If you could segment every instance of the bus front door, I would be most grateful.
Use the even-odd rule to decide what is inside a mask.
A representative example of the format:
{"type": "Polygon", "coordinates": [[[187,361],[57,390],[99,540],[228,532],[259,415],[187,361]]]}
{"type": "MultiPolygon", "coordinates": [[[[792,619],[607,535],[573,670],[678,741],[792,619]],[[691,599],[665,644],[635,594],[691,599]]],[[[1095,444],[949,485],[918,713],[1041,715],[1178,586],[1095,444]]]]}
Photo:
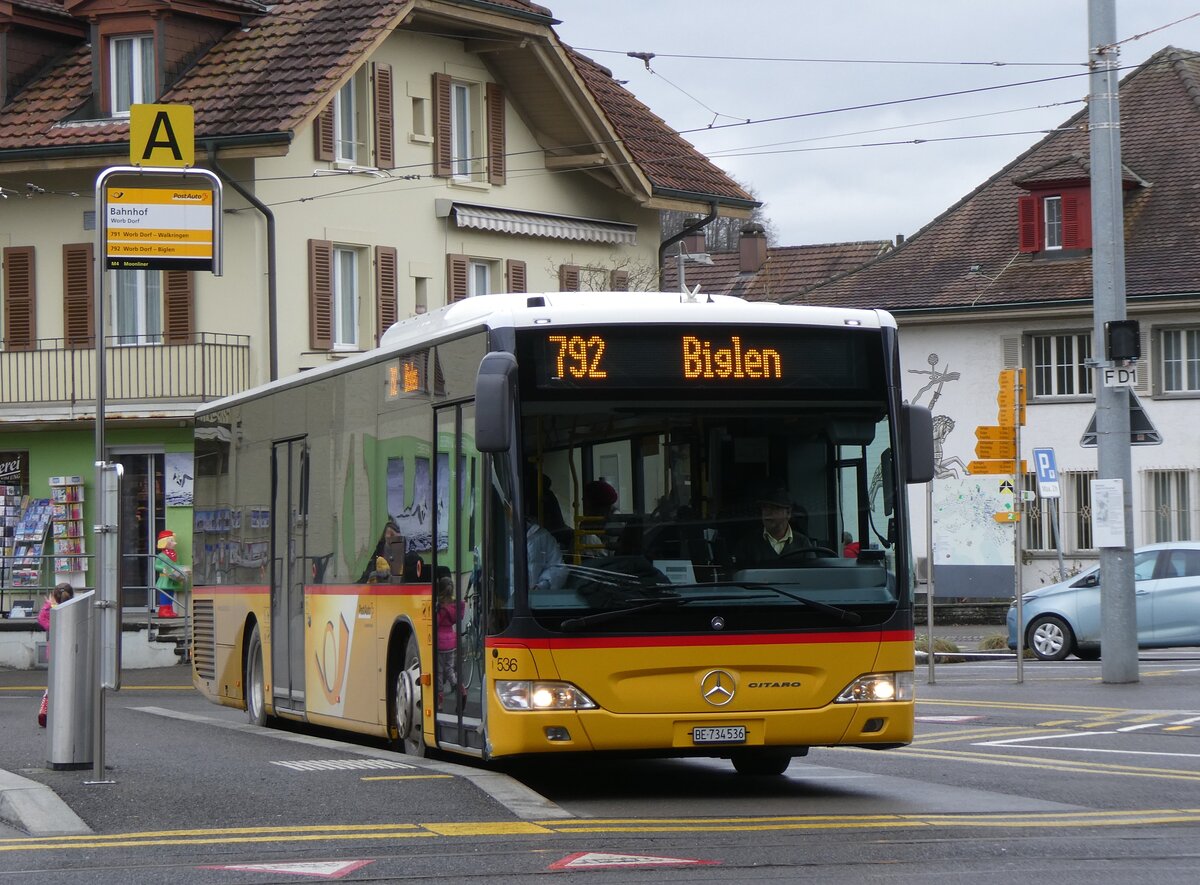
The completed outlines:
{"type": "Polygon", "coordinates": [[[303,661],[304,651],[304,595],[306,551],[308,451],[305,439],[294,439],[274,443],[272,453],[271,555],[270,622],[273,702],[276,710],[302,712],[304,708],[305,685],[303,661]]]}

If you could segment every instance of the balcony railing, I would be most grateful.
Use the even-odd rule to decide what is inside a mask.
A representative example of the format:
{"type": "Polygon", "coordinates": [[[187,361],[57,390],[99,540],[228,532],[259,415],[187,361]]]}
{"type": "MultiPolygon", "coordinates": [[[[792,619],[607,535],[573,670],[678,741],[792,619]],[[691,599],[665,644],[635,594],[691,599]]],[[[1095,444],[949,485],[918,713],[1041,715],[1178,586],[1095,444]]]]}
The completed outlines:
{"type": "MultiPolygon", "coordinates": [[[[250,336],[220,333],[195,333],[190,344],[162,344],[160,336],[109,336],[105,338],[106,400],[112,402],[133,402],[147,400],[183,400],[208,401],[241,392],[250,386],[250,336]]],[[[96,349],[67,347],[63,338],[38,339],[33,349],[12,350],[0,344],[0,407],[36,404],[84,404],[95,401],[96,349]]]]}

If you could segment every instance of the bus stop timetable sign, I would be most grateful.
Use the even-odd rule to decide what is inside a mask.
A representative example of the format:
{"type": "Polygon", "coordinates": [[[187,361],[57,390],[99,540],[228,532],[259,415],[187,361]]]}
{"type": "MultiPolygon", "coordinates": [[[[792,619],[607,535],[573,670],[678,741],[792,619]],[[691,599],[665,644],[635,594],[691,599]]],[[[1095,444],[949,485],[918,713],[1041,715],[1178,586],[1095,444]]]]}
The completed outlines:
{"type": "Polygon", "coordinates": [[[105,226],[105,266],[109,269],[161,270],[212,270],[214,250],[213,190],[187,187],[133,187],[111,186],[106,189],[105,226]]]}

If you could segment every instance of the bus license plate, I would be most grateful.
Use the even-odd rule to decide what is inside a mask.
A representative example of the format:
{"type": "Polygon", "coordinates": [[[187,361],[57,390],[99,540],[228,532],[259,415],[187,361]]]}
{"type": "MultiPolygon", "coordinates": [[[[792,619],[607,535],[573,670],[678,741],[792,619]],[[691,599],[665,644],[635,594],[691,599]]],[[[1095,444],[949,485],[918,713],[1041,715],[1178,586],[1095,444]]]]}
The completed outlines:
{"type": "Polygon", "coordinates": [[[698,744],[723,743],[744,743],[746,739],[746,726],[721,726],[719,727],[694,727],[692,731],[693,743],[698,744]]]}

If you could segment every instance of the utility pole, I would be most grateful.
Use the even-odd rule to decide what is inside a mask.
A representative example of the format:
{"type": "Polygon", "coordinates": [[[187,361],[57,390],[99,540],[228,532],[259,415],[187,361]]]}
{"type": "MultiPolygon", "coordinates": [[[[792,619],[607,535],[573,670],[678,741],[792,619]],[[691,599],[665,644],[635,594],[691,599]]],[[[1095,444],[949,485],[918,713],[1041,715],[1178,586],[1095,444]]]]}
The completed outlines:
{"type": "Polygon", "coordinates": [[[1128,387],[1105,387],[1101,371],[1112,364],[1107,348],[1106,323],[1125,320],[1126,309],[1118,67],[1119,63],[1116,28],[1115,0],[1089,0],[1089,62],[1090,70],[1089,125],[1091,168],[1090,175],[1093,242],[1093,356],[1099,479],[1121,481],[1121,514],[1110,514],[1109,519],[1123,518],[1123,544],[1100,547],[1102,674],[1103,683],[1130,683],[1138,681],[1136,606],[1133,575],[1132,532],[1132,483],[1128,387]]]}

